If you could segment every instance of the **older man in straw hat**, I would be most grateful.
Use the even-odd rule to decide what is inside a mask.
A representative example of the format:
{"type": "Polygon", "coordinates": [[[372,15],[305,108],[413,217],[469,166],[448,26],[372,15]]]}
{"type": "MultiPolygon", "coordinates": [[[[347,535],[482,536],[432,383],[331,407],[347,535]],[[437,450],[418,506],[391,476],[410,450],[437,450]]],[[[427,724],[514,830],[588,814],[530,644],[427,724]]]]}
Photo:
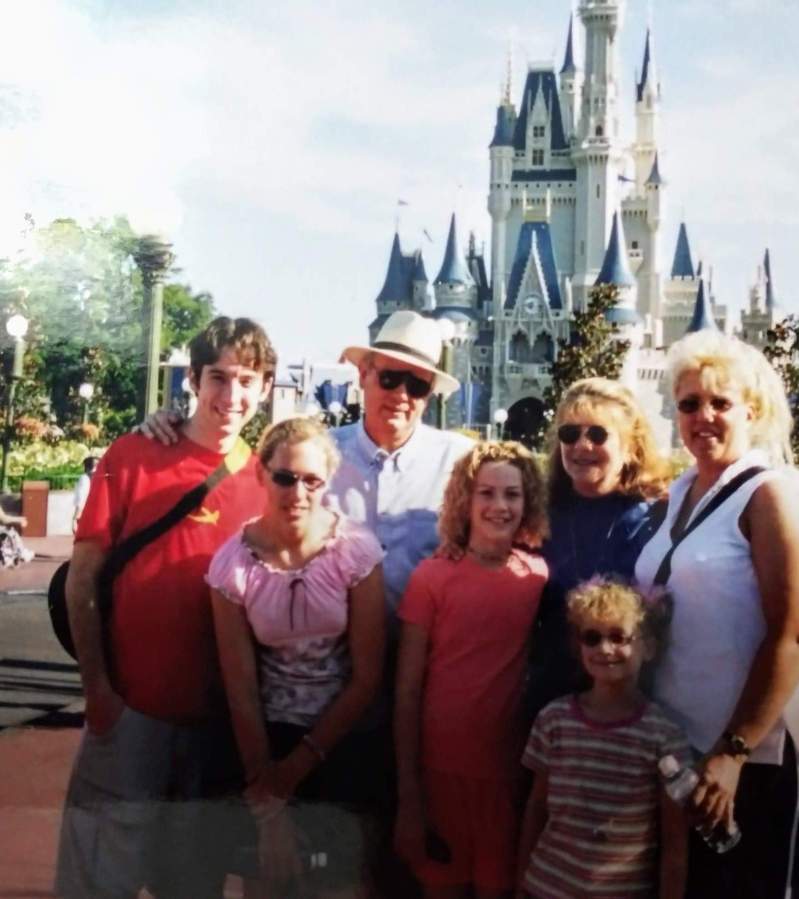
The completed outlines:
{"type": "Polygon", "coordinates": [[[441,431],[423,424],[421,418],[432,393],[448,395],[458,388],[458,381],[438,367],[442,344],[437,322],[411,311],[397,311],[387,319],[372,346],[348,346],[340,357],[357,365],[364,394],[364,414],[361,421],[334,430],[343,460],[328,490],[328,500],[352,518],[369,524],[386,550],[384,573],[391,631],[395,623],[395,611],[413,568],[434,551],[438,542],[436,524],[443,491],[454,462],[467,451],[472,442],[463,435],[441,431]]]}

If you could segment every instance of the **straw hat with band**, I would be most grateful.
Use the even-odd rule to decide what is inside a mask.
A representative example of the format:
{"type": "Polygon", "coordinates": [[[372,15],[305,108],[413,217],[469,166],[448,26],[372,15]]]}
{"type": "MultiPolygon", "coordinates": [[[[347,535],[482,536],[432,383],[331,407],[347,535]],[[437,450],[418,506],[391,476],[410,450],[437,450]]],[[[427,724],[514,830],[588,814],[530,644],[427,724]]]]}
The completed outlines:
{"type": "Polygon", "coordinates": [[[440,331],[436,321],[409,310],[401,310],[392,314],[382,326],[372,346],[351,346],[344,349],[340,358],[358,366],[367,354],[376,353],[387,358],[398,360],[435,375],[431,392],[448,396],[460,387],[459,381],[438,367],[442,349],[440,331]]]}

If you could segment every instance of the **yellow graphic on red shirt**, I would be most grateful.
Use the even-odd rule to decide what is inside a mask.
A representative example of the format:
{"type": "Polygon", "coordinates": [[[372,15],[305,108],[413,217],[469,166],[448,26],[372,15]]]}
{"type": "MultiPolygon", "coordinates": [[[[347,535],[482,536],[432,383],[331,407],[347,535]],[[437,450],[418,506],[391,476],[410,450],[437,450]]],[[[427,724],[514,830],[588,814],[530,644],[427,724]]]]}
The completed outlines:
{"type": "Polygon", "coordinates": [[[202,505],[199,514],[191,514],[186,517],[201,524],[206,524],[217,525],[218,523],[220,513],[218,509],[214,510],[211,510],[202,505]]]}

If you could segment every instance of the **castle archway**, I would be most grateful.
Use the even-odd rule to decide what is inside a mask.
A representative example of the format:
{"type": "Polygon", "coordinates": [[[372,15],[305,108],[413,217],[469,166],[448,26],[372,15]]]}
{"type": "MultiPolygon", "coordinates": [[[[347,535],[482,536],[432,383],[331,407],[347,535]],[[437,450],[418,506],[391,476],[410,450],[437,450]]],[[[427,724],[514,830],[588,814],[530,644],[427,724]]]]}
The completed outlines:
{"type": "Polygon", "coordinates": [[[533,438],[537,432],[543,417],[544,407],[540,399],[528,397],[515,402],[508,410],[508,417],[504,430],[504,439],[521,441],[526,447],[531,447],[533,438]]]}

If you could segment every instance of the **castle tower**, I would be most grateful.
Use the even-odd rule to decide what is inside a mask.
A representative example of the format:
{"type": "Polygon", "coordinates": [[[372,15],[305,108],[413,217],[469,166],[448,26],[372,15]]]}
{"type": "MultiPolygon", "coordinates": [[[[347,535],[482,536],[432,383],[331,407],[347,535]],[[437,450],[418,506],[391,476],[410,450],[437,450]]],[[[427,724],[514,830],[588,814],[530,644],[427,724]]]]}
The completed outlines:
{"type": "Polygon", "coordinates": [[[632,149],[635,164],[636,194],[641,197],[645,192],[645,185],[654,164],[658,148],[658,133],[660,98],[660,85],[657,78],[651,31],[647,29],[641,78],[636,87],[636,102],[635,106],[636,138],[632,149]]]}
{"type": "Polygon", "coordinates": [[[718,331],[719,329],[715,320],[709,298],[706,294],[704,278],[700,278],[693,315],[685,333],[695,333],[702,330],[711,330],[718,331]]]}
{"type": "Polygon", "coordinates": [[[639,352],[643,343],[643,329],[640,318],[636,310],[636,281],[630,269],[620,213],[614,212],[612,222],[611,233],[604,257],[602,267],[596,280],[596,285],[614,285],[618,291],[618,298],[616,306],[606,312],[606,319],[617,325],[619,340],[629,340],[630,348],[624,362],[619,380],[634,392],[636,387],[639,352]]]}
{"type": "Polygon", "coordinates": [[[564,131],[566,139],[570,141],[576,137],[578,129],[580,106],[580,94],[582,83],[580,71],[577,67],[575,61],[573,28],[574,23],[572,14],[569,21],[569,26],[563,66],[560,71],[559,86],[559,92],[564,131]]]}
{"type": "Polygon", "coordinates": [[[403,254],[398,233],[394,233],[387,271],[383,286],[376,299],[377,316],[369,326],[370,339],[374,340],[383,323],[393,312],[402,309],[412,309],[421,312],[426,306],[428,284],[421,249],[409,255],[403,254]]]}
{"type": "Polygon", "coordinates": [[[451,217],[447,243],[441,268],[434,282],[434,287],[437,308],[446,307],[463,307],[474,310],[476,305],[476,286],[465,260],[458,249],[456,223],[454,212],[451,217]]]}
{"type": "Polygon", "coordinates": [[[493,138],[490,145],[490,184],[487,208],[492,220],[491,245],[491,258],[493,302],[493,313],[495,317],[502,309],[501,287],[505,282],[507,275],[505,266],[507,255],[507,230],[508,218],[511,208],[511,189],[514,149],[514,134],[516,126],[516,112],[510,98],[511,87],[510,64],[504,95],[497,110],[496,123],[493,138]]]}
{"type": "Polygon", "coordinates": [[[770,252],[766,249],[762,266],[758,266],[757,279],[750,291],[750,310],[741,312],[741,318],[742,338],[757,347],[762,349],[766,342],[766,333],[784,316],[778,304],[773,285],[771,269],[770,252]]]}
{"type": "Polygon", "coordinates": [[[579,14],[586,31],[584,78],[578,135],[573,154],[577,175],[575,225],[575,259],[573,287],[576,308],[584,308],[587,294],[601,267],[608,241],[612,217],[618,206],[618,178],[622,170],[622,154],[619,145],[617,35],[624,11],[624,0],[581,0],[579,14]]]}
{"type": "Polygon", "coordinates": [[[638,310],[644,318],[648,316],[654,328],[660,319],[662,314],[662,287],[660,241],[660,231],[663,209],[663,191],[665,183],[660,172],[658,153],[655,154],[651,169],[644,184],[644,193],[646,201],[646,210],[645,217],[646,229],[643,239],[643,263],[638,280],[638,310]]]}

